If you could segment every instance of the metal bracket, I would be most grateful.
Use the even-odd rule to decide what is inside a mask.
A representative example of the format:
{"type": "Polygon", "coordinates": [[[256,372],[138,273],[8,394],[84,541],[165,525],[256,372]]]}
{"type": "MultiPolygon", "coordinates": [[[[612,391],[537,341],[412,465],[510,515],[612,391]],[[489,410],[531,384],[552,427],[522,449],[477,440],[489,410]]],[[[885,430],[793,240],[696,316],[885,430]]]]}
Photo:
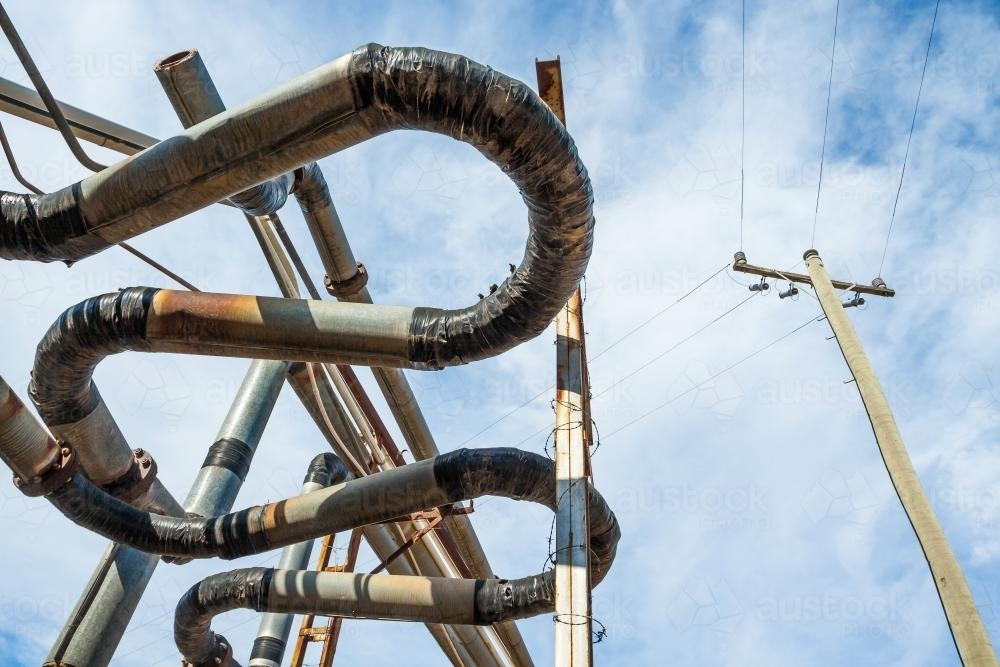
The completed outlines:
{"type": "Polygon", "coordinates": [[[64,443],[58,442],[61,448],[60,457],[54,462],[50,468],[41,475],[26,481],[16,475],[12,476],[14,484],[24,495],[31,497],[45,496],[57,490],[69,482],[78,470],[78,460],[73,449],[64,443]]]}
{"type": "Polygon", "coordinates": [[[474,514],[474,503],[470,502],[469,506],[459,506],[455,504],[446,505],[428,510],[416,512],[396,518],[378,522],[380,524],[387,524],[396,523],[402,521],[434,520],[444,518],[450,516],[474,514]]]}
{"type": "Polygon", "coordinates": [[[133,460],[128,470],[118,478],[102,486],[106,492],[126,502],[131,502],[145,494],[151,486],[157,475],[157,464],[150,454],[141,448],[133,450],[133,460]]]}
{"type": "Polygon", "coordinates": [[[344,280],[338,281],[333,280],[329,275],[324,277],[324,285],[329,294],[335,298],[342,299],[352,296],[360,292],[367,285],[368,279],[368,275],[365,267],[363,263],[358,263],[357,268],[357,272],[352,276],[344,280]]]}

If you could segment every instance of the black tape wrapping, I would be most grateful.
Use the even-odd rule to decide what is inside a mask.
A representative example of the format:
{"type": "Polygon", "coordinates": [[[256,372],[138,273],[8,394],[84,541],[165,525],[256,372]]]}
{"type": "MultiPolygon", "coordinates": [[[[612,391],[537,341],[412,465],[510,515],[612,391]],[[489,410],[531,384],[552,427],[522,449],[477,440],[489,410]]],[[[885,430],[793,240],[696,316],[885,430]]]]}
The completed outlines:
{"type": "Polygon", "coordinates": [[[37,349],[28,392],[43,421],[51,426],[78,422],[92,411],[100,401],[100,396],[92,381],[93,372],[99,362],[107,356],[126,350],[149,351],[145,334],[146,320],[153,297],[159,290],[155,288],[135,287],[88,299],[64,311],[44,336],[37,349]]]}
{"type": "MultiPolygon", "coordinates": [[[[269,539],[263,523],[269,506],[257,506],[213,518],[164,516],[140,510],[108,494],[78,473],[69,483],[47,496],[56,507],[72,521],[110,539],[150,553],[168,556],[194,558],[219,557],[229,559],[255,554],[284,545],[269,539]]],[[[436,487],[440,490],[441,503],[458,502],[488,495],[536,502],[556,510],[555,466],[552,461],[539,455],[510,448],[473,450],[462,449],[437,457],[433,462],[436,487]]],[[[591,581],[595,586],[604,578],[614,558],[620,536],[620,528],[611,509],[597,491],[588,484],[588,503],[590,530],[591,581]]],[[[311,533],[296,535],[300,540],[311,539],[344,529],[345,518],[332,497],[322,513],[329,521],[310,524],[311,533]]],[[[376,482],[379,475],[406,474],[389,471],[357,480],[374,500],[387,497],[384,487],[376,482]]],[[[376,506],[350,508],[358,520],[352,527],[393,517],[381,516],[376,506]]],[[[332,484],[346,480],[346,471],[340,461],[323,456],[323,466],[329,466],[332,484]]],[[[412,497],[406,488],[393,488],[401,498],[412,497]]],[[[413,498],[426,496],[426,490],[413,489],[413,498]]],[[[428,510],[433,508],[413,506],[406,511],[428,510]]]]}
{"type": "Polygon", "coordinates": [[[46,497],[70,520],[112,540],[149,553],[178,557],[200,558],[217,557],[228,559],[264,552],[270,548],[263,530],[264,506],[256,506],[214,518],[165,516],[142,511],[112,496],[92,483],[83,474],[77,474],[69,483],[46,497]]]}
{"type": "Polygon", "coordinates": [[[294,175],[289,173],[280,175],[271,180],[263,182],[244,191],[231,196],[229,200],[232,204],[247,214],[255,216],[265,216],[276,212],[285,204],[294,179],[294,175]]]}
{"type": "Polygon", "coordinates": [[[346,468],[340,458],[330,451],[315,456],[310,463],[302,484],[317,483],[325,487],[351,479],[352,475],[346,468]]]}
{"type": "Polygon", "coordinates": [[[242,569],[210,576],[189,589],[181,598],[176,608],[174,622],[174,638],[178,649],[186,661],[195,667],[215,667],[212,660],[220,654],[220,643],[225,641],[223,637],[212,632],[210,626],[212,618],[219,613],[239,608],[262,610],[266,609],[274,569],[257,567],[242,569]]]}
{"type": "Polygon", "coordinates": [[[238,477],[244,482],[249,471],[254,453],[254,449],[249,445],[241,440],[233,438],[222,438],[211,445],[201,467],[220,467],[229,470],[238,477]]]}
{"type": "Polygon", "coordinates": [[[372,44],[355,51],[349,70],[360,115],[373,134],[399,128],[433,131],[471,144],[515,182],[528,209],[529,235],[522,263],[497,291],[472,306],[453,311],[430,308],[417,308],[410,330],[410,357],[415,367],[431,369],[473,361],[497,354],[541,334],[581,280],[591,253],[594,222],[592,187],[570,134],[529,86],[462,56],[421,48],[393,48],[372,44]]]}
{"type": "Polygon", "coordinates": [[[511,581],[500,579],[478,580],[476,584],[474,618],[477,625],[487,625],[499,622],[533,617],[539,615],[552,612],[555,607],[555,582],[553,569],[543,573],[511,581]]]}
{"type": "MultiPolygon", "coordinates": [[[[453,503],[488,495],[540,503],[555,512],[557,505],[557,496],[554,461],[540,455],[512,448],[492,448],[488,449],[460,449],[439,456],[435,459],[434,470],[436,481],[453,503]]],[[[587,495],[589,519],[591,582],[595,587],[606,575],[614,559],[621,534],[620,527],[611,508],[593,486],[587,483],[587,495]]],[[[538,586],[528,578],[509,582],[526,582],[524,586],[538,586]]]]}
{"type": "Polygon", "coordinates": [[[41,195],[0,192],[0,259],[29,260],[48,262],[60,256],[85,256],[107,247],[107,243],[98,237],[88,235],[89,229],[79,209],[80,185],[78,183],[52,193],[41,195]]]}
{"type": "Polygon", "coordinates": [[[255,660],[262,660],[271,662],[279,665],[285,650],[286,642],[278,638],[267,636],[259,636],[254,639],[250,656],[251,663],[255,660]]]}

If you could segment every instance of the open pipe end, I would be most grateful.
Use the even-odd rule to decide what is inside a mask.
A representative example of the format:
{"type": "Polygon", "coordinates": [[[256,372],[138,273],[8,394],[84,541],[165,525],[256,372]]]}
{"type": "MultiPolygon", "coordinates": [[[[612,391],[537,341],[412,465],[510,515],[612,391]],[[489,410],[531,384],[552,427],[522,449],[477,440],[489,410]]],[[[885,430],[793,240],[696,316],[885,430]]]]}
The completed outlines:
{"type": "Polygon", "coordinates": [[[198,49],[187,49],[168,56],[156,62],[153,67],[155,71],[163,71],[193,59],[198,58],[199,54],[198,49]]]}

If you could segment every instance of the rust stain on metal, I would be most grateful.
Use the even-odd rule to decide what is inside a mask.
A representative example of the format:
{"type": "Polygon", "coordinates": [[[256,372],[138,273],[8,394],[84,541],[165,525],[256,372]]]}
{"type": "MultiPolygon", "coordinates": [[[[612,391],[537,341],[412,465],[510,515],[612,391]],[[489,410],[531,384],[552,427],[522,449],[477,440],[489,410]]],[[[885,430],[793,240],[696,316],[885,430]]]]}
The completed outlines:
{"type": "Polygon", "coordinates": [[[538,83],[539,95],[564,126],[566,122],[560,62],[558,57],[554,60],[536,60],[536,72],[538,83]]]}
{"type": "Polygon", "coordinates": [[[168,290],[160,290],[154,295],[150,315],[147,322],[147,336],[152,339],[196,339],[214,330],[213,321],[217,319],[221,320],[242,319],[249,315],[259,317],[260,308],[256,296],[168,290]]]}
{"type": "Polygon", "coordinates": [[[285,501],[281,501],[277,503],[269,503],[263,507],[262,518],[262,528],[265,533],[272,531],[280,525],[284,525],[288,523],[278,517],[284,515],[283,510],[278,506],[283,506],[285,501]]]}
{"type": "Polygon", "coordinates": [[[4,413],[12,417],[25,410],[23,404],[13,391],[8,389],[4,398],[4,413]]]}

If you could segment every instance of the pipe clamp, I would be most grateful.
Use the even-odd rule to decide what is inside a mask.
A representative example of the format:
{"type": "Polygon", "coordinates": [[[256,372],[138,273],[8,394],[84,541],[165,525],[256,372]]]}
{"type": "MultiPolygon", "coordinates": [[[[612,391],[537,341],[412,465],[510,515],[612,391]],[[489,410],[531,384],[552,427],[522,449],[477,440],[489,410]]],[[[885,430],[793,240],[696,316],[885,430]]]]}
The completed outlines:
{"type": "Polygon", "coordinates": [[[357,272],[349,278],[339,281],[335,281],[328,275],[324,277],[324,285],[330,295],[338,299],[344,299],[360,292],[367,285],[368,279],[368,275],[365,267],[363,263],[358,263],[357,268],[357,272]]]}
{"type": "Polygon", "coordinates": [[[61,450],[60,456],[47,471],[41,475],[26,481],[16,475],[12,476],[14,484],[23,494],[30,497],[45,496],[57,490],[69,482],[78,470],[78,460],[73,449],[61,441],[59,443],[61,450]]]}

